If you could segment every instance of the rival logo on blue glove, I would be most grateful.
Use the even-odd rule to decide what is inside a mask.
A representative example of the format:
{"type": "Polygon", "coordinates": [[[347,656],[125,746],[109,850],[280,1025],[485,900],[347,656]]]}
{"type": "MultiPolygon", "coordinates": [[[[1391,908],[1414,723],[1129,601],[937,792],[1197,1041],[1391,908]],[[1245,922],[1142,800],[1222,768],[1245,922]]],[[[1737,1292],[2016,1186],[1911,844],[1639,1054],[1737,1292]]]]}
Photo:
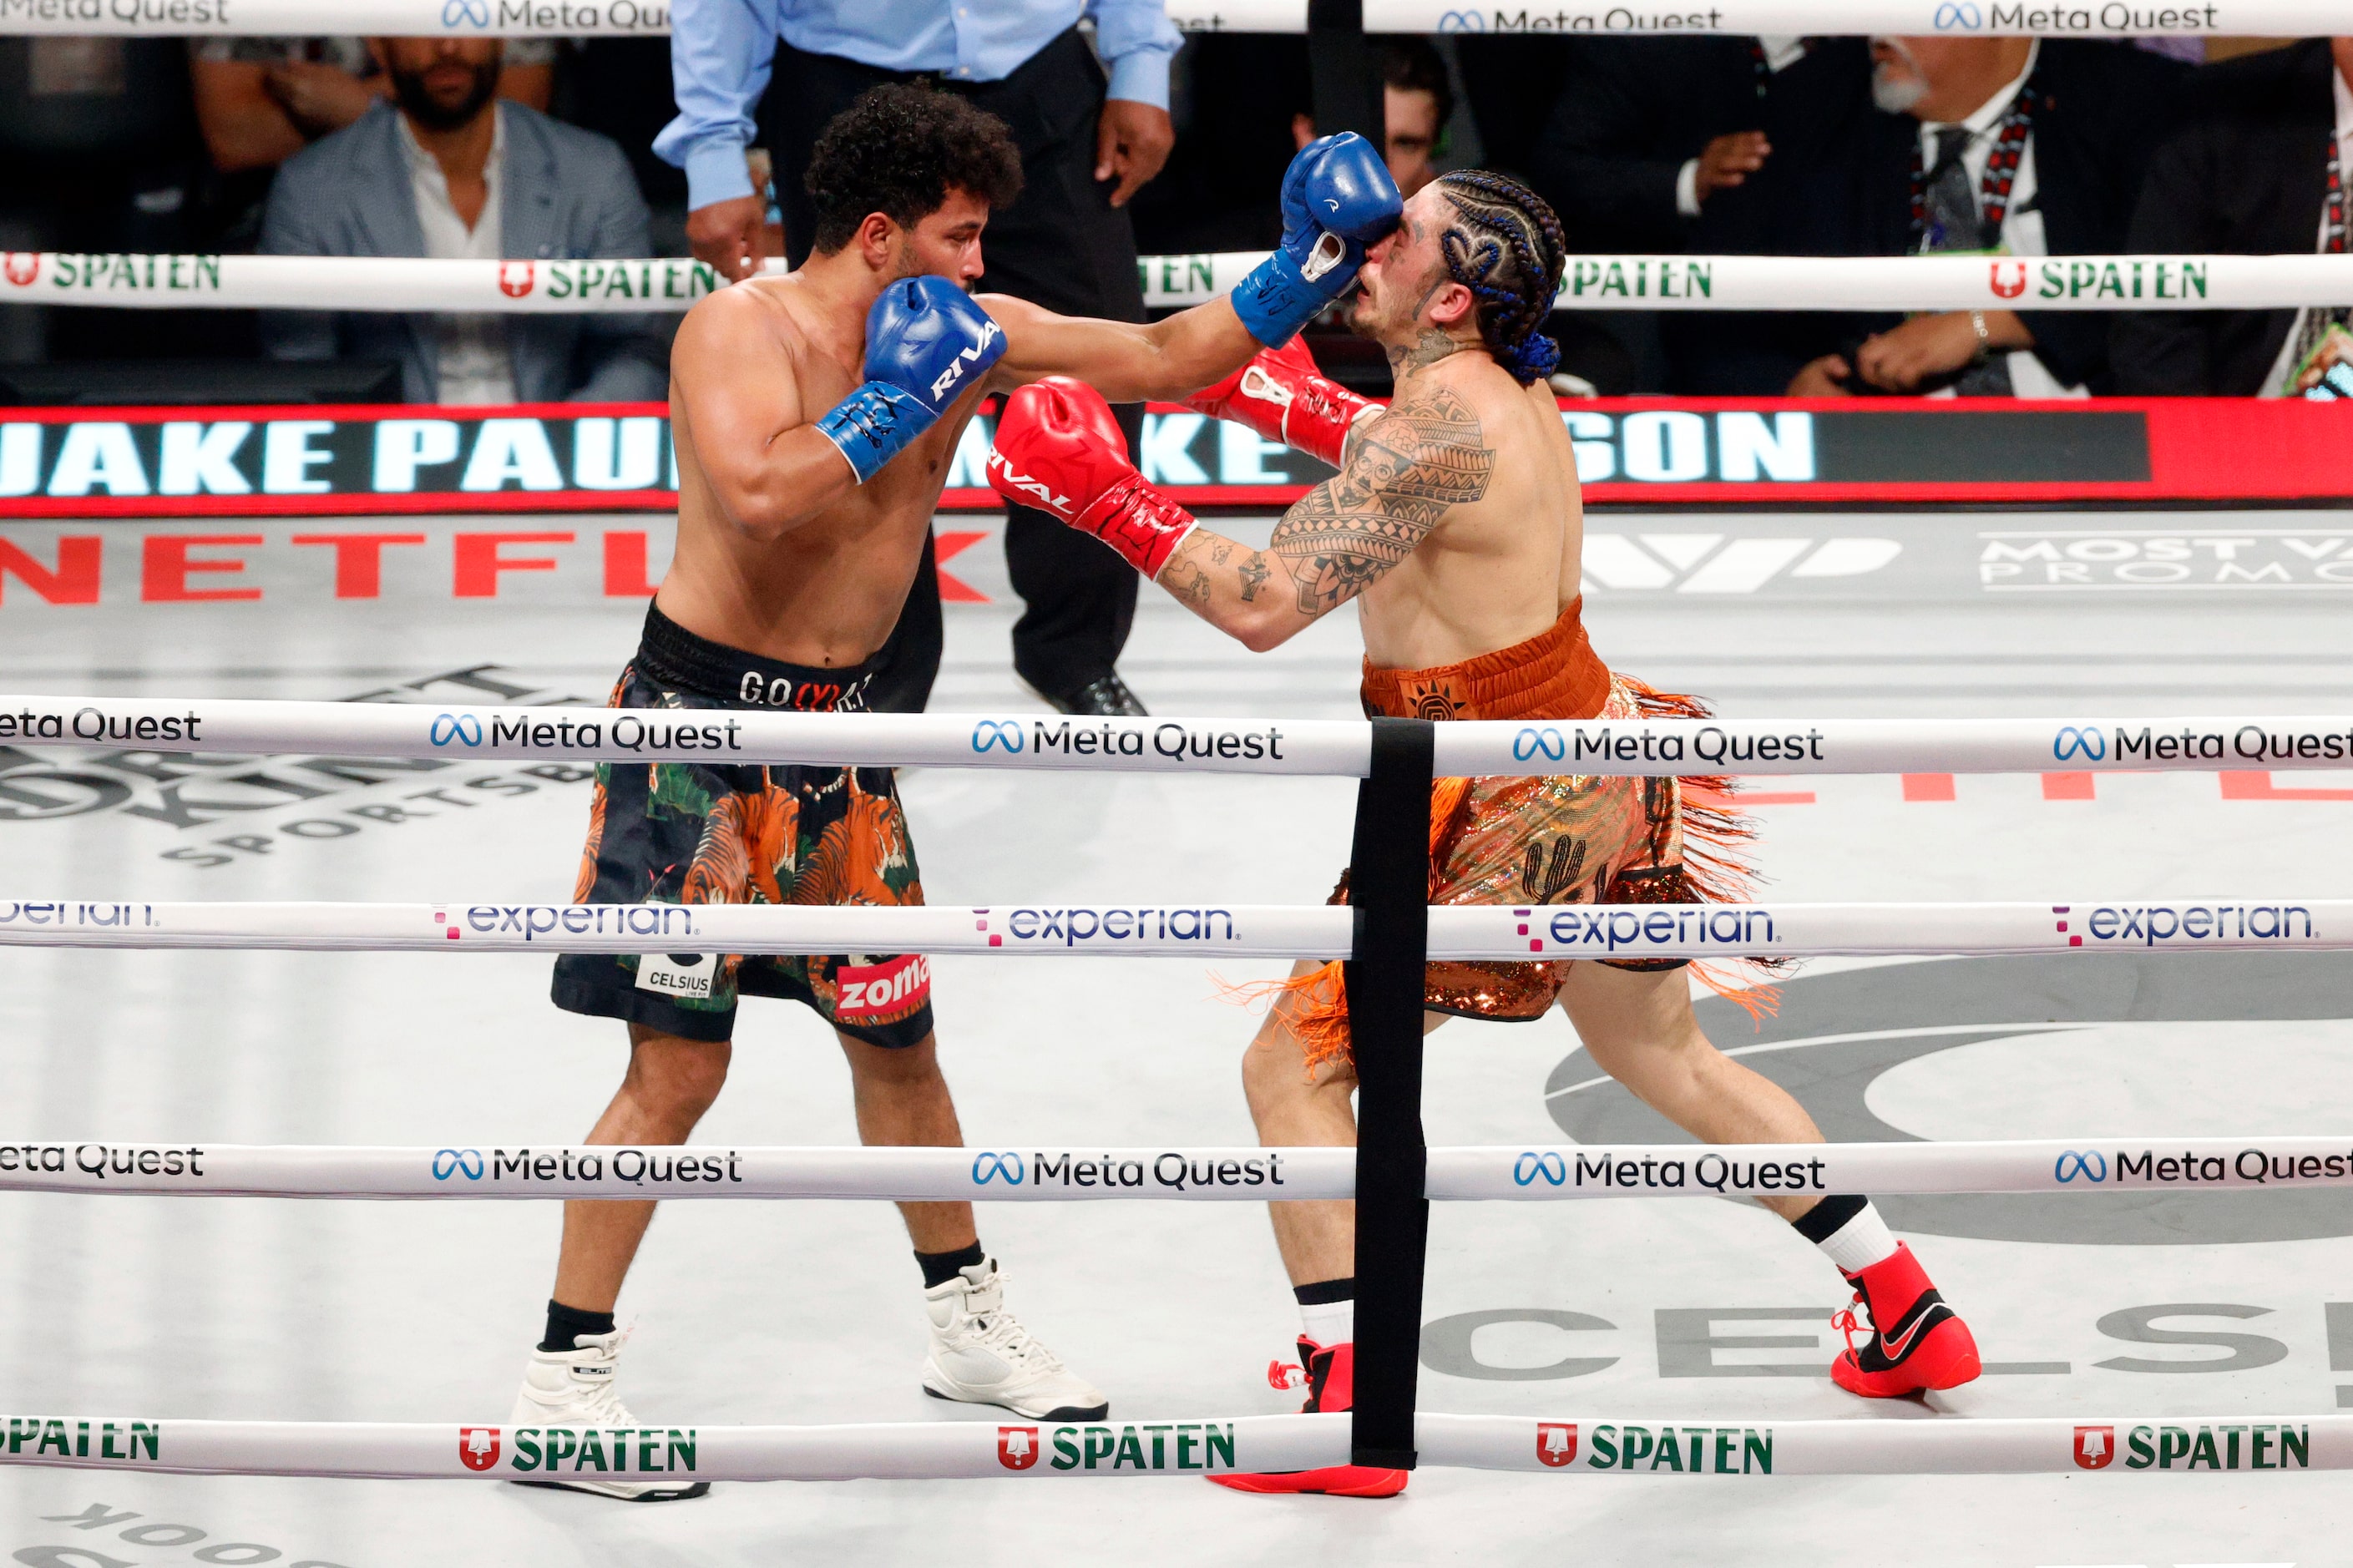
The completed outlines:
{"type": "Polygon", "coordinates": [[[1231,301],[1247,330],[1269,348],[1280,347],[1354,282],[1366,248],[1394,230],[1401,220],[1402,198],[1378,151],[1361,136],[1350,132],[1320,138],[1297,154],[1287,169],[1281,195],[1284,229],[1281,247],[1235,289],[1231,301]]]}
{"type": "Polygon", "coordinates": [[[927,274],[897,281],[886,287],[869,312],[863,371],[869,380],[818,421],[816,426],[839,448],[862,484],[926,430],[1005,353],[1007,344],[1000,326],[953,280],[927,274]]]}

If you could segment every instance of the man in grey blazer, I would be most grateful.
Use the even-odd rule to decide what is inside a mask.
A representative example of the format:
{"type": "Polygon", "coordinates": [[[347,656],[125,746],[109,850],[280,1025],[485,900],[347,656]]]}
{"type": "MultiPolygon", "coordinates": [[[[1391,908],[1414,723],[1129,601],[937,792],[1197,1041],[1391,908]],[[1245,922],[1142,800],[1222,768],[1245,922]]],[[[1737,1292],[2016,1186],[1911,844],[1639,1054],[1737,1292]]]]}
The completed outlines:
{"type": "MultiPolygon", "coordinates": [[[[260,251],[283,255],[522,258],[627,258],[649,254],[649,212],[617,144],[495,96],[502,46],[496,38],[371,39],[394,92],[354,123],[290,158],[280,171],[266,210],[260,251]]],[[[290,360],[375,359],[399,363],[407,402],[457,404],[660,400],[667,395],[666,321],[641,315],[351,312],[265,312],[263,332],[272,357],[290,360]]]]}

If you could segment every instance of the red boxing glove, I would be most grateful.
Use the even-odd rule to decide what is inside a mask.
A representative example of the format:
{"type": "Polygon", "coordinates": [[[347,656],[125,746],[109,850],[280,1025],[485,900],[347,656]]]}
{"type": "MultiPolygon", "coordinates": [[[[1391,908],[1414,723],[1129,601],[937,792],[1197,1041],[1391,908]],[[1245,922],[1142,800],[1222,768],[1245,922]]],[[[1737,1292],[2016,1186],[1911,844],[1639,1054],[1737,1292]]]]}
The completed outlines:
{"type": "Polygon", "coordinates": [[[1000,495],[1014,503],[1044,510],[1110,545],[1147,578],[1154,578],[1197,523],[1193,516],[1154,489],[1128,460],[1124,435],[1103,395],[1085,383],[1055,375],[1023,387],[1008,396],[987,460],[988,479],[1000,495]]]}
{"type": "Polygon", "coordinates": [[[1356,422],[1387,406],[1362,397],[1321,375],[1303,339],[1295,337],[1280,348],[1262,350],[1235,374],[1184,400],[1187,408],[1243,425],[1265,438],[1281,441],[1336,468],[1340,466],[1346,436],[1356,422]]]}

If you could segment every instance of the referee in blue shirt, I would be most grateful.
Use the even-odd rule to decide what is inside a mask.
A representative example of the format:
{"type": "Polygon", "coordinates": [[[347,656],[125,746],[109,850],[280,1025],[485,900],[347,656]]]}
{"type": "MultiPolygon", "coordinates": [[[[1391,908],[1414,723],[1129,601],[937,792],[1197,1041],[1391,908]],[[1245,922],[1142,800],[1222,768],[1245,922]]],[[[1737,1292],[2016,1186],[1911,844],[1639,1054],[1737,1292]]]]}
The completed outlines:
{"type": "MultiPolygon", "coordinates": [[[[670,51],[679,115],[653,143],[657,154],[685,170],[690,185],[688,237],[696,256],[732,277],[759,265],[765,203],[751,187],[744,150],[756,142],[770,149],[789,259],[797,267],[807,257],[815,214],[802,182],[818,133],[860,94],[877,84],[920,79],[957,92],[1008,123],[1023,157],[1025,189],[1011,207],[993,214],[984,238],[984,290],[1015,294],[1060,312],[1140,321],[1145,317],[1127,200],[1160,171],[1174,141],[1167,108],[1169,61],[1182,40],[1158,0],[674,0],[670,51]],[[1092,48],[1078,26],[1089,15],[1095,25],[1092,48]]],[[[1114,669],[1134,615],[1138,578],[1117,555],[1042,513],[1016,506],[1009,512],[1005,543],[1013,584],[1028,606],[1013,630],[1015,671],[1062,711],[1132,715],[1145,711],[1114,669]]],[[[943,634],[935,565],[928,547],[872,693],[878,709],[918,711],[925,703],[939,665],[943,634]]],[[[1122,409],[1132,449],[1141,442],[1141,408],[1122,409]]]]}

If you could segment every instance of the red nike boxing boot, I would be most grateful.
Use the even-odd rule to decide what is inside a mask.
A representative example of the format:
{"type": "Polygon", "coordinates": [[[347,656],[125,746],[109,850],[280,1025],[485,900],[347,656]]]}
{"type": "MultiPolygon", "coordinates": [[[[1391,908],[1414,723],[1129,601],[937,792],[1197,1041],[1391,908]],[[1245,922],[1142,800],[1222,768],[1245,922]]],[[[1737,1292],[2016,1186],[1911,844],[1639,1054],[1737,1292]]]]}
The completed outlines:
{"type": "Polygon", "coordinates": [[[1863,1397],[1890,1399],[1926,1390],[1947,1390],[1976,1379],[1982,1373],[1978,1350],[1968,1326],[1944,1300],[1905,1244],[1899,1243],[1892,1256],[1846,1278],[1856,1292],[1853,1305],[1838,1312],[1831,1321],[1847,1335],[1848,1346],[1834,1362],[1830,1373],[1839,1386],[1863,1397]],[[1872,1337],[1858,1349],[1854,1337],[1863,1330],[1853,1309],[1860,1306],[1868,1313],[1872,1337]]]}
{"type": "MultiPolygon", "coordinates": [[[[1318,1493],[1334,1496],[1373,1499],[1392,1497],[1404,1490],[1409,1475],[1406,1470],[1348,1465],[1341,1465],[1293,1472],[1208,1476],[1217,1484],[1240,1491],[1265,1494],[1318,1493]]],[[[1274,1362],[1269,1367],[1269,1380],[1277,1389],[1296,1386],[1290,1376],[1303,1372],[1309,1392],[1302,1414],[1345,1412],[1353,1405],[1353,1342],[1320,1345],[1303,1337],[1298,1341],[1299,1368],[1274,1362]]]]}

